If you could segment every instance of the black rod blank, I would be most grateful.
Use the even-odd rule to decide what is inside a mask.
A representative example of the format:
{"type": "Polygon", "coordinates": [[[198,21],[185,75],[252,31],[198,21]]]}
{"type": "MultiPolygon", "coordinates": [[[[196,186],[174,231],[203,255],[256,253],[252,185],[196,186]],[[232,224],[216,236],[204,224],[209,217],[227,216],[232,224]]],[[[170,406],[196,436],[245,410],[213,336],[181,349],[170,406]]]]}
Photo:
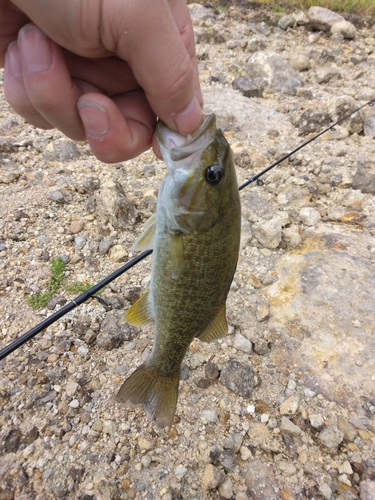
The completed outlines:
{"type": "Polygon", "coordinates": [[[147,250],[136,257],[114,272],[92,287],[78,296],[70,302],[54,313],[30,330],[18,338],[0,351],[0,360],[1,360],[24,344],[29,340],[48,327],[73,309],[86,301],[101,289],[117,278],[152,253],[152,250],[147,250]]]}

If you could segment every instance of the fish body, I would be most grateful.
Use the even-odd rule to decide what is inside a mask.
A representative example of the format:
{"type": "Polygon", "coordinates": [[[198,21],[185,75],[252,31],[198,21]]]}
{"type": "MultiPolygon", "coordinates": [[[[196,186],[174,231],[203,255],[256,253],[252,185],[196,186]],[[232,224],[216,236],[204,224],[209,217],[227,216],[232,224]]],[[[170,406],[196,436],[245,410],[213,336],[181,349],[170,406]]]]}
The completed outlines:
{"type": "Polygon", "coordinates": [[[157,136],[160,148],[168,170],[159,191],[156,214],[146,223],[145,230],[135,245],[138,250],[153,247],[153,258],[150,288],[128,311],[125,318],[129,323],[138,326],[155,321],[155,340],[152,351],[147,360],[124,382],[116,398],[128,406],[143,406],[148,417],[159,427],[169,426],[172,422],[176,407],[181,363],[190,344],[195,337],[207,342],[223,337],[228,332],[225,304],[237,263],[240,239],[240,203],[235,170],[231,150],[220,129],[216,128],[215,115],[210,115],[195,135],[187,138],[169,130],[163,123],[159,122],[157,128],[157,136]]]}

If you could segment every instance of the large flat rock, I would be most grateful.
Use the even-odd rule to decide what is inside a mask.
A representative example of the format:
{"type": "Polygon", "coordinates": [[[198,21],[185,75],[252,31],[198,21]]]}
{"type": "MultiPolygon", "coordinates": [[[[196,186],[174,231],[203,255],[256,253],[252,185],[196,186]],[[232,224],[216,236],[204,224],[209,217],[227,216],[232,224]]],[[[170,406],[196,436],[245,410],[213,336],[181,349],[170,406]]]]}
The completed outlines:
{"type": "Polygon", "coordinates": [[[277,128],[285,134],[291,134],[296,132],[287,116],[277,111],[265,101],[259,102],[241,95],[238,91],[230,89],[204,88],[203,94],[205,105],[204,111],[206,114],[215,113],[217,117],[217,124],[224,132],[228,131],[243,132],[255,142],[259,139],[259,137],[266,134],[268,130],[277,128]]]}
{"type": "Polygon", "coordinates": [[[279,367],[288,365],[295,373],[299,373],[310,388],[326,397],[352,409],[358,408],[364,400],[375,404],[375,269],[369,248],[374,247],[375,238],[358,232],[323,226],[309,233],[302,248],[280,258],[276,268],[280,279],[266,289],[266,293],[270,302],[271,313],[270,326],[277,328],[281,336],[281,342],[271,350],[271,357],[279,367]]]}

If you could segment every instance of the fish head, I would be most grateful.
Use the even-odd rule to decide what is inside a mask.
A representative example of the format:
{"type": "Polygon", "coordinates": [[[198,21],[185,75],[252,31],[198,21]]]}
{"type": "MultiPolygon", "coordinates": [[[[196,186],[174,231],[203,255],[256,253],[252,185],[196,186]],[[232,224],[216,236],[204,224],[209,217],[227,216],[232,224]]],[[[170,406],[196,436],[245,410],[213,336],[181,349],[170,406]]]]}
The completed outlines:
{"type": "Polygon", "coordinates": [[[229,145],[220,129],[216,128],[215,114],[207,117],[198,131],[192,136],[184,136],[172,131],[162,122],[158,122],[156,133],[160,149],[164,160],[168,168],[168,172],[159,191],[158,203],[163,211],[168,229],[172,232],[181,232],[189,234],[206,230],[218,220],[224,203],[229,201],[229,191],[238,190],[231,151],[229,145]]]}

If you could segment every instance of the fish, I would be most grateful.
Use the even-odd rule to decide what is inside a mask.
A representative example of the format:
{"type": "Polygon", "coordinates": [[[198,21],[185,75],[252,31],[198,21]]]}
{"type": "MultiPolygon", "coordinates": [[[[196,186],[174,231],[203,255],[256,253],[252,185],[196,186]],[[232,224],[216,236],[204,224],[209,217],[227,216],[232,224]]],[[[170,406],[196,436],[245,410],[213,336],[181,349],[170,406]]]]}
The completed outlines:
{"type": "Polygon", "coordinates": [[[241,209],[235,168],[231,149],[221,130],[216,127],[216,116],[212,114],[205,118],[199,130],[192,136],[183,136],[169,129],[163,122],[159,121],[156,128],[156,135],[160,149],[168,170],[159,190],[156,211],[145,224],[144,231],[133,246],[133,250],[154,249],[149,289],[132,305],[125,315],[125,319],[129,324],[140,327],[154,321],[155,337],[151,355],[125,380],[115,399],[129,407],[142,406],[147,416],[158,428],[171,427],[176,410],[181,363],[194,337],[204,342],[211,342],[227,335],[226,301],[236,268],[240,243],[241,209]]]}

